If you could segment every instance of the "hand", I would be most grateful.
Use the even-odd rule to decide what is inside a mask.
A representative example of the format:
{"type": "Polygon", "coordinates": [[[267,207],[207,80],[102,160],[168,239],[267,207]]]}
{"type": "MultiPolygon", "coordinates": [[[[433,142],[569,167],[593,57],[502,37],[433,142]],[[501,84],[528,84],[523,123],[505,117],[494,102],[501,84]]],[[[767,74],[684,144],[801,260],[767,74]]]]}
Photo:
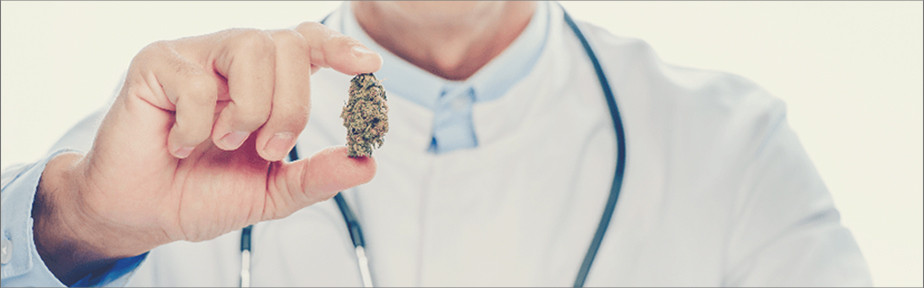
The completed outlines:
{"type": "Polygon", "coordinates": [[[375,161],[370,158],[347,158],[345,147],[325,149],[306,159],[292,163],[281,163],[309,119],[311,73],[324,66],[347,74],[374,72],[381,66],[381,58],[354,40],[316,23],[304,23],[294,30],[267,31],[234,29],[201,36],[153,43],[139,52],[132,62],[122,90],[104,119],[91,149],[86,155],[66,154],[51,160],[43,174],[34,209],[36,241],[41,255],[59,279],[79,277],[81,267],[143,253],[157,246],[177,240],[204,241],[260,221],[281,218],[309,205],[329,198],[341,190],[370,181],[375,173],[375,161]]]}

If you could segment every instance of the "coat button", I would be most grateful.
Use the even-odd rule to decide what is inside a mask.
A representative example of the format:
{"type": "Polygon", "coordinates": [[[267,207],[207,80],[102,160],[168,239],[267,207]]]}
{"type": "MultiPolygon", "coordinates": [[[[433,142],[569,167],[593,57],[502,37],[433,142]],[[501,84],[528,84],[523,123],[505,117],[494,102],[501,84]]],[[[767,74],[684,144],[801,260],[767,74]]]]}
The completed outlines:
{"type": "Polygon", "coordinates": [[[11,259],[12,245],[10,241],[3,237],[1,241],[0,239],[0,264],[7,264],[11,259]]]}

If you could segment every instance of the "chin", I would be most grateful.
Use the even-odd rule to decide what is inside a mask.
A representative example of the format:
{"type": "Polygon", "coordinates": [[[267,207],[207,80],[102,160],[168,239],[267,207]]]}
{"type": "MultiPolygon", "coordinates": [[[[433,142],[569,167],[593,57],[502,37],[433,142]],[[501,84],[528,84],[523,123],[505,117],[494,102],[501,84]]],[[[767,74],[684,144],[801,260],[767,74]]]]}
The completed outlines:
{"type": "Polygon", "coordinates": [[[399,10],[404,14],[412,15],[416,17],[423,18],[456,19],[470,15],[477,15],[495,7],[502,6],[503,2],[485,1],[398,1],[390,2],[387,1],[383,2],[376,2],[377,4],[385,6],[392,6],[391,8],[399,10]]]}

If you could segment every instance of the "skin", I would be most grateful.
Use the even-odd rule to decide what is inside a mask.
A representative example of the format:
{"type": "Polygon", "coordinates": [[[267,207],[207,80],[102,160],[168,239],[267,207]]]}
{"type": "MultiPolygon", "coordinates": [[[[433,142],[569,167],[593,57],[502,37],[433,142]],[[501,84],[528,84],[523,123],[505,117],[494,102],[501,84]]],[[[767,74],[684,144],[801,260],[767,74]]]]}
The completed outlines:
{"type": "MultiPolygon", "coordinates": [[[[122,258],[139,255],[161,245],[180,240],[204,241],[258,222],[285,217],[302,208],[330,198],[339,191],[371,181],[377,168],[373,158],[347,158],[345,146],[320,150],[310,157],[293,163],[281,162],[309,120],[311,73],[325,67],[350,75],[378,71],[383,59],[353,39],[313,22],[305,22],[295,29],[271,31],[236,29],[150,44],[134,57],[122,90],[104,118],[90,152],[61,154],[50,161],[44,170],[33,207],[34,233],[38,252],[55,276],[69,285],[88,273],[122,258]]],[[[531,2],[352,2],[359,23],[379,44],[410,62],[447,79],[466,79],[506,48],[527,25],[536,5],[531,2]]]]}
{"type": "Polygon", "coordinates": [[[434,74],[450,80],[462,80],[466,79],[508,47],[525,28],[536,8],[536,2],[449,1],[445,2],[356,2],[352,3],[355,15],[362,28],[380,45],[396,55],[434,74]]]}

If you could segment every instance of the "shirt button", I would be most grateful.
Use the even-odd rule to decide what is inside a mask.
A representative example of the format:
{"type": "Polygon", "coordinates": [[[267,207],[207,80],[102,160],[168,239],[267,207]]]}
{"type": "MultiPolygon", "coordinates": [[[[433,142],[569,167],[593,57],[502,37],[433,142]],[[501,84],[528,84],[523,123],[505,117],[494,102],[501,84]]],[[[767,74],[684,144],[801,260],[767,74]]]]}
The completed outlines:
{"type": "Polygon", "coordinates": [[[1,241],[0,239],[0,264],[7,264],[11,259],[11,253],[12,245],[10,241],[3,237],[1,241]]]}

